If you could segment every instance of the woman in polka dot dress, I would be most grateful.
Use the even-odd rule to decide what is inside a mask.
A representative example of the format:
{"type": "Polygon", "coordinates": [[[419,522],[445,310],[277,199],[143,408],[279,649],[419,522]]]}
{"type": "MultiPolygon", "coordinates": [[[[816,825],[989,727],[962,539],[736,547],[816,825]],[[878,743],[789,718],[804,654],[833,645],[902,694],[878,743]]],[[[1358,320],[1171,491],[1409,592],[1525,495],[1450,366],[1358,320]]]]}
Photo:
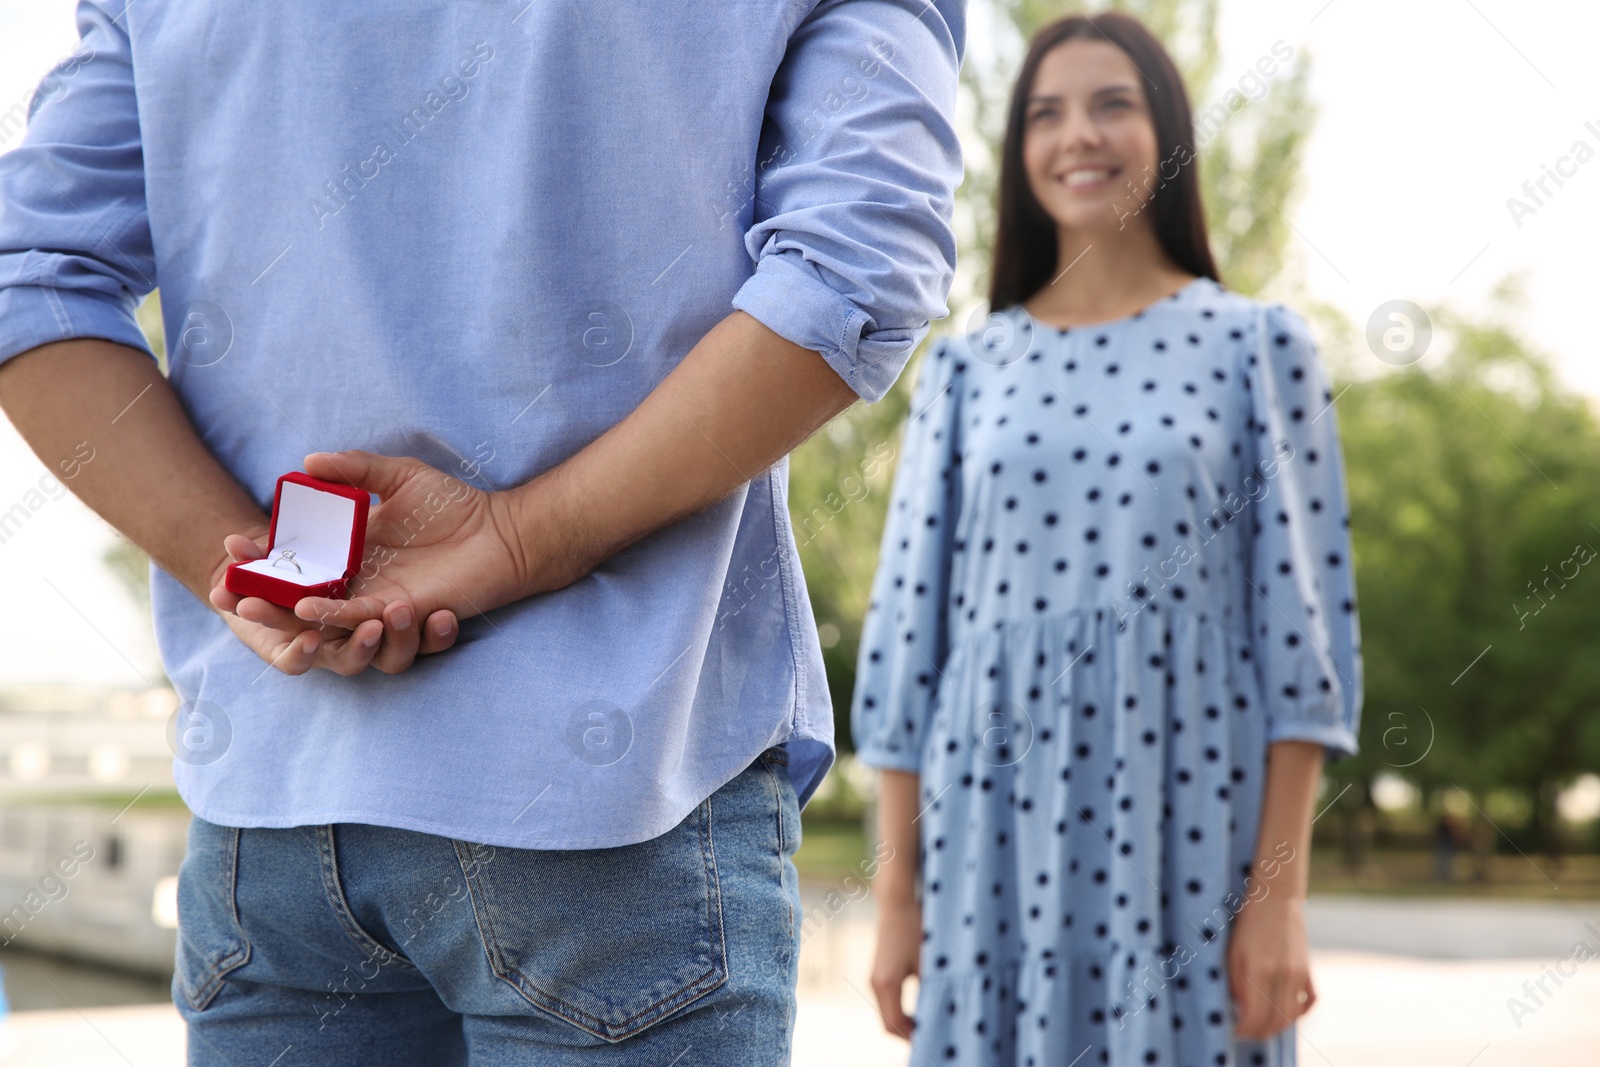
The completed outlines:
{"type": "Polygon", "coordinates": [[[1206,240],[1192,154],[1190,108],[1171,58],[1134,19],[1108,14],[1055,22],[1034,39],[1013,100],[1002,165],[992,313],[981,330],[935,343],[919,370],[862,643],[852,722],[859,756],[881,774],[880,830],[895,854],[878,875],[879,938],[872,980],[886,1027],[913,1040],[913,1062],[1012,1066],[1294,1064],[1294,1022],[1314,1002],[1303,917],[1313,804],[1324,760],[1355,752],[1362,682],[1342,464],[1331,391],[1304,321],[1287,307],[1250,300],[1220,286],[1206,240]],[[914,1027],[900,1006],[902,983],[920,975],[914,1027]]]}

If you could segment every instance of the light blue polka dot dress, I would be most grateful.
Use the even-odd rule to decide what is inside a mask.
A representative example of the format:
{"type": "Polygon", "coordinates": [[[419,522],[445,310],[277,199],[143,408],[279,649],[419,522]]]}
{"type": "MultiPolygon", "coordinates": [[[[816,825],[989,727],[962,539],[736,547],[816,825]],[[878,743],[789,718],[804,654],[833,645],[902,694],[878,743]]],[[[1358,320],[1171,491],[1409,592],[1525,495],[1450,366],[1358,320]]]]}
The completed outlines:
{"type": "MultiPolygon", "coordinates": [[[[1226,936],[1245,897],[1271,891],[1271,881],[1245,878],[1255,849],[1268,743],[1281,738],[1320,741],[1333,756],[1355,752],[1362,676],[1341,452],[1329,385],[1304,320],[1285,306],[1251,300],[1200,277],[1171,296],[1124,319],[1064,330],[1034,322],[1021,306],[1005,310],[975,334],[936,341],[919,370],[861,644],[852,726],[860,758],[872,766],[920,772],[923,942],[913,1062],[1000,1065],[1293,1065],[1294,1031],[1263,1042],[1235,1040],[1226,969],[1226,936]]],[[[1287,864],[1297,861],[1287,843],[1274,850],[1287,864]]]]}

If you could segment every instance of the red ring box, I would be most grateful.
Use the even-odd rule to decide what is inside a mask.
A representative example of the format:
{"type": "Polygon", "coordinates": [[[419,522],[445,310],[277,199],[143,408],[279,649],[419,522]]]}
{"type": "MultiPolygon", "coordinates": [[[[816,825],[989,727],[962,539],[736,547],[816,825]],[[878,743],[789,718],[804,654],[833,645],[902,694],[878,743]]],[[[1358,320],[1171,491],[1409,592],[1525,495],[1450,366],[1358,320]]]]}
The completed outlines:
{"type": "Polygon", "coordinates": [[[358,571],[364,551],[370,496],[365,489],[319,479],[302,472],[288,472],[278,479],[272,511],[268,555],[262,559],[231,563],[225,571],[225,588],[242,596],[259,597],[291,610],[304,597],[346,598],[350,580],[358,571]],[[275,565],[282,549],[292,549],[299,571],[287,563],[275,565]]]}

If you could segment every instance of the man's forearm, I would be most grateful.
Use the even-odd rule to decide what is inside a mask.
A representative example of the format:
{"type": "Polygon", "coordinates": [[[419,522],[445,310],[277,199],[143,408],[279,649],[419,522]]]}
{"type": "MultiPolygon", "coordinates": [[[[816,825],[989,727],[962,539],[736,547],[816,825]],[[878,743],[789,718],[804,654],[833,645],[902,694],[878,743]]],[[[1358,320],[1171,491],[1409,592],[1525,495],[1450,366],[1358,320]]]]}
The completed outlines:
{"type": "Polygon", "coordinates": [[[258,529],[264,535],[269,519],[204,445],[171,387],[153,360],[136,349],[100,339],[76,339],[39,346],[0,365],[0,407],[46,466],[86,504],[210,607],[208,596],[215,572],[224,559],[224,536],[258,529]],[[80,443],[93,450],[91,461],[62,468],[60,462],[80,456],[80,443]]]}
{"type": "Polygon", "coordinates": [[[720,499],[774,465],[858,396],[818,354],[788,341],[746,313],[737,310],[716,325],[633,412],[569,460],[511,491],[516,537],[522,548],[525,595],[567,585],[627,545],[720,499]]]}
{"type": "MultiPolygon", "coordinates": [[[[820,355],[786,340],[743,312],[734,312],[712,329],[635,411],[571,459],[509,493],[519,529],[510,532],[523,549],[526,595],[566,585],[641,537],[719,500],[778,461],[858,397],[820,355]]],[[[0,365],[0,406],[47,467],[57,474],[85,441],[95,458],[75,467],[69,486],[77,496],[207,604],[226,534],[266,530],[268,518],[202,442],[173,390],[149,356],[129,347],[97,339],[77,339],[39,346],[0,365]]]]}

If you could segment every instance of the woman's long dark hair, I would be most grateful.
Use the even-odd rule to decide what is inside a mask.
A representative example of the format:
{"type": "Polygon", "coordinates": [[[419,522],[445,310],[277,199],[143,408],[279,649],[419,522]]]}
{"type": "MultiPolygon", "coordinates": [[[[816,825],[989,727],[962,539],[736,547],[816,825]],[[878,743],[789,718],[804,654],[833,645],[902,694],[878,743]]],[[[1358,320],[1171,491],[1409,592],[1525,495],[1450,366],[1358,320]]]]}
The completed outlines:
{"type": "Polygon", "coordinates": [[[1023,302],[1048,283],[1058,267],[1057,225],[1032,194],[1022,159],[1027,100],[1044,56],[1061,43],[1076,39],[1105,41],[1123,53],[1144,79],[1144,92],[1151,112],[1158,153],[1158,186],[1150,203],[1155,232],[1162,247],[1182,269],[1220,282],[1209,244],[1199,188],[1191,106],[1181,77],[1165,48],[1137,19],[1117,11],[1090,16],[1068,16],[1044,26],[1033,38],[1012,94],[1001,158],[990,301],[991,313],[1023,302]],[[1177,176],[1166,181],[1164,171],[1177,162],[1177,176]]]}

